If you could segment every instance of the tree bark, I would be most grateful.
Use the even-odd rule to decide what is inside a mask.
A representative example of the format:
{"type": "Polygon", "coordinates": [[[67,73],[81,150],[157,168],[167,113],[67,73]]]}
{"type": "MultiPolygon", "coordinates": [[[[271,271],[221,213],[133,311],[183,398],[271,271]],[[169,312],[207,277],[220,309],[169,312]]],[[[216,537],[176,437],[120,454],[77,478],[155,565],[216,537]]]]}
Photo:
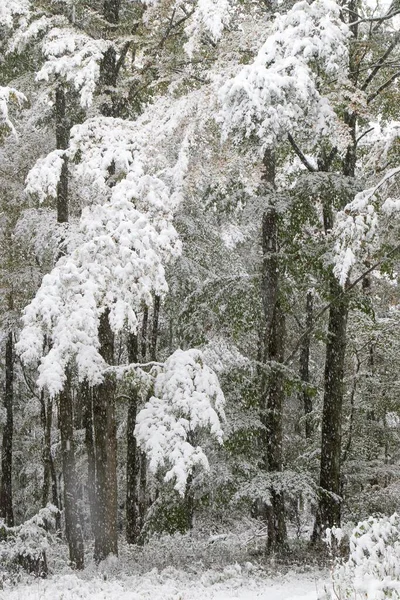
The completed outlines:
{"type": "MultiPolygon", "coordinates": [[[[262,298],[266,325],[265,332],[265,351],[264,362],[269,365],[270,371],[266,376],[264,372],[261,402],[261,420],[265,428],[263,439],[264,465],[268,472],[275,473],[282,471],[283,413],[284,387],[284,376],[278,364],[284,362],[285,336],[285,318],[280,299],[280,285],[281,267],[278,253],[279,249],[278,240],[278,214],[274,203],[275,180],[275,157],[272,151],[267,150],[264,156],[264,181],[269,205],[263,216],[262,231],[262,246],[263,254],[262,277],[262,298]]],[[[271,486],[271,504],[267,510],[268,538],[268,549],[273,550],[283,546],[287,537],[285,519],[284,497],[271,486]]]]}
{"type": "Polygon", "coordinates": [[[157,353],[157,345],[159,329],[160,300],[160,296],[156,295],[154,299],[153,321],[152,325],[152,329],[150,343],[150,360],[155,362],[157,353]]]}
{"type": "Polygon", "coordinates": [[[312,399],[308,385],[310,381],[310,369],[309,365],[310,361],[310,353],[311,333],[313,322],[313,295],[311,291],[308,291],[306,301],[306,310],[305,331],[300,350],[299,372],[300,378],[304,386],[300,394],[300,400],[303,406],[305,418],[305,435],[306,439],[310,439],[313,432],[313,427],[310,418],[313,408],[312,403],[312,399]]]}
{"type": "MultiPolygon", "coordinates": [[[[64,489],[64,503],[66,536],[69,547],[69,555],[71,564],[74,568],[83,569],[84,565],[84,552],[83,537],[78,508],[77,474],[75,460],[75,453],[73,435],[74,430],[73,413],[73,406],[68,372],[64,389],[59,396],[59,422],[61,442],[64,489]]],[[[65,150],[68,146],[69,140],[69,125],[66,113],[66,100],[64,87],[61,83],[56,90],[56,139],[57,149],[65,150]]],[[[68,175],[68,168],[67,157],[64,156],[59,182],[57,186],[57,223],[63,224],[68,222],[69,210],[68,175]]],[[[59,251],[60,257],[64,252],[61,242],[59,251]]]]}
{"type": "MultiPolygon", "coordinates": [[[[117,448],[115,410],[115,385],[112,377],[106,375],[103,382],[94,388],[93,419],[95,458],[95,471],[96,475],[95,488],[95,505],[94,510],[96,523],[94,559],[98,562],[104,560],[110,554],[118,555],[117,522],[117,448]]],[[[112,365],[114,354],[114,336],[109,323],[109,309],[100,316],[99,333],[100,353],[107,364],[112,365]]]]}
{"type": "MultiPolygon", "coordinates": [[[[49,501],[50,489],[51,486],[51,500],[54,506],[60,509],[59,504],[57,478],[51,450],[51,435],[53,416],[53,400],[49,397],[46,402],[44,390],[42,391],[40,396],[42,408],[42,424],[44,432],[44,438],[43,461],[44,462],[43,475],[42,506],[45,507],[49,501]]],[[[56,516],[56,529],[59,533],[61,530],[61,517],[59,513],[56,516]]]]}
{"type": "MultiPolygon", "coordinates": [[[[342,294],[339,300],[333,303],[330,309],[329,315],[324,378],[324,394],[322,422],[320,480],[321,494],[319,506],[320,529],[319,536],[327,527],[340,526],[341,506],[340,498],[341,488],[341,445],[343,394],[343,385],[348,309],[348,299],[346,294],[342,294]]],[[[330,297],[338,296],[341,291],[340,284],[332,272],[330,278],[330,297]]]]}
{"type": "Polygon", "coordinates": [[[0,517],[4,519],[7,525],[11,528],[14,524],[14,520],[12,494],[12,469],[13,447],[13,394],[14,372],[14,363],[13,334],[11,330],[7,335],[5,359],[5,388],[4,405],[6,412],[6,421],[3,429],[2,450],[2,458],[1,465],[2,469],[0,491],[0,517]]]}
{"type": "Polygon", "coordinates": [[[146,305],[143,310],[143,316],[141,334],[141,357],[143,361],[145,361],[147,353],[147,342],[148,320],[148,308],[146,305]]]}
{"type": "Polygon", "coordinates": [[[95,474],[95,456],[94,445],[93,422],[93,395],[88,383],[84,381],[81,386],[81,395],[84,408],[85,445],[86,449],[88,463],[87,480],[87,489],[89,504],[91,527],[93,536],[96,540],[97,534],[97,524],[95,506],[96,506],[95,495],[95,483],[96,479],[95,474]]]}
{"type": "MultiPolygon", "coordinates": [[[[343,403],[343,382],[346,346],[347,323],[349,307],[347,294],[341,294],[342,290],[331,268],[328,272],[329,295],[331,299],[340,298],[331,304],[328,321],[328,339],[326,347],[326,353],[324,379],[324,392],[321,439],[320,486],[321,490],[319,505],[313,536],[313,540],[320,538],[326,527],[340,526],[341,512],[341,443],[343,403]]],[[[350,110],[344,114],[344,123],[348,126],[351,139],[342,163],[342,171],[344,176],[354,179],[357,159],[357,146],[356,133],[358,116],[356,111],[350,110]]],[[[357,44],[353,43],[350,48],[349,59],[349,73],[353,83],[356,88],[360,69],[357,44]]],[[[333,199],[328,197],[324,205],[323,217],[325,232],[331,230],[334,224],[333,211],[333,199]]],[[[350,0],[348,7],[349,26],[355,42],[358,37],[358,22],[351,16],[357,13],[358,0],[350,0]]],[[[328,170],[327,166],[322,164],[319,170],[328,170]]]]}
{"type": "Polygon", "coordinates": [[[84,565],[84,551],[83,536],[80,522],[78,500],[77,485],[78,481],[75,460],[75,451],[73,421],[73,413],[72,398],[69,379],[68,376],[63,390],[59,396],[59,407],[60,413],[59,418],[61,438],[62,462],[64,486],[64,506],[66,537],[68,542],[70,563],[75,569],[83,569],[84,565]]]}
{"type": "MultiPolygon", "coordinates": [[[[138,493],[138,454],[136,438],[134,434],[138,405],[138,393],[135,385],[131,390],[128,409],[127,428],[127,469],[126,473],[127,481],[126,504],[126,538],[128,543],[134,543],[138,541],[140,533],[139,504],[138,493]]],[[[138,362],[138,342],[137,335],[132,334],[129,336],[128,349],[128,356],[130,364],[138,362]]]]}
{"type": "MultiPolygon", "coordinates": [[[[105,374],[104,381],[93,389],[93,440],[95,476],[95,486],[92,510],[91,510],[95,541],[94,558],[97,563],[101,561],[111,554],[118,555],[117,518],[117,446],[115,412],[115,384],[111,376],[105,374]]],[[[99,110],[103,116],[118,116],[118,108],[113,93],[118,78],[118,67],[115,48],[111,46],[104,52],[100,67],[100,87],[105,95],[111,100],[102,104],[99,110]]],[[[98,334],[100,347],[99,351],[106,364],[112,365],[114,361],[114,337],[109,320],[109,308],[100,315],[98,334]]],[[[103,17],[106,22],[105,35],[115,27],[119,21],[120,0],[104,0],[103,7],[103,17]]],[[[114,172],[111,165],[110,175],[114,172]]],[[[90,438],[90,429],[86,431],[90,438]]]]}

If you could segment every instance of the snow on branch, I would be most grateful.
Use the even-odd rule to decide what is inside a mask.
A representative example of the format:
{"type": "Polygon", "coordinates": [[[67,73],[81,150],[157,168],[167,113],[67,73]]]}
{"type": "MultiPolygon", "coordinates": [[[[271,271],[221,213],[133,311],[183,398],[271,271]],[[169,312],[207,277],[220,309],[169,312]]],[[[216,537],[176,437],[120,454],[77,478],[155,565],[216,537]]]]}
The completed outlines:
{"type": "MultiPolygon", "coordinates": [[[[173,216],[181,197],[181,190],[188,166],[190,123],[187,127],[185,119],[191,114],[192,105],[184,100],[180,111],[180,101],[170,100],[153,106],[135,122],[103,117],[90,119],[72,129],[68,153],[71,176],[79,179],[81,197],[85,203],[78,228],[70,231],[66,240],[67,254],[59,260],[52,272],[45,276],[36,296],[25,310],[20,342],[17,347],[25,363],[40,361],[38,385],[55,395],[63,388],[67,365],[75,363],[80,380],[86,378],[93,386],[101,381],[108,367],[99,354],[98,326],[101,314],[108,311],[111,328],[116,334],[122,330],[137,331],[138,313],[144,305],[151,305],[153,294],[164,295],[168,289],[164,269],[168,261],[180,254],[181,245],[173,223],[173,216]],[[43,355],[44,340],[49,340],[50,349],[43,355]]],[[[57,180],[57,156],[52,154],[37,165],[38,193],[49,193],[49,183],[57,180]]]]}
{"type": "MultiPolygon", "coordinates": [[[[395,512],[392,516],[384,516],[370,517],[366,520],[358,523],[351,533],[349,543],[348,559],[336,562],[333,569],[332,576],[333,589],[337,598],[362,598],[366,600],[373,600],[389,598],[398,598],[400,594],[400,546],[399,542],[400,526],[400,516],[395,512]]],[[[333,528],[327,531],[327,543],[331,547],[333,536],[339,545],[345,534],[340,528],[333,528]]]]}
{"type": "Polygon", "coordinates": [[[334,0],[316,0],[310,4],[305,0],[295,4],[286,14],[276,16],[271,32],[252,64],[245,66],[235,77],[224,84],[220,91],[221,110],[218,118],[222,123],[223,134],[227,136],[232,131],[245,136],[256,135],[264,147],[272,145],[289,133],[306,126],[310,140],[327,135],[333,136],[339,147],[345,146],[345,133],[338,128],[338,122],[328,95],[324,96],[321,92],[322,83],[329,78],[339,78],[342,84],[348,69],[348,56],[347,43],[350,34],[348,28],[340,19],[340,8],[334,0]]]}
{"type": "Polygon", "coordinates": [[[65,27],[61,28],[52,28],[43,41],[42,50],[47,60],[43,66],[37,74],[37,80],[48,81],[51,77],[60,76],[73,85],[80,94],[81,106],[88,107],[93,103],[93,97],[100,75],[100,64],[104,53],[112,43],[108,41],[94,39],[83,33],[77,33],[74,29],[65,27]]]}
{"type": "Polygon", "coordinates": [[[42,15],[38,17],[34,16],[31,21],[28,19],[22,19],[20,24],[11,38],[7,47],[7,53],[21,53],[26,49],[28,45],[37,40],[39,37],[44,35],[49,29],[68,25],[68,20],[61,15],[54,15],[50,16],[42,15]]]}
{"type": "Polygon", "coordinates": [[[400,167],[390,169],[376,185],[357,194],[353,200],[345,206],[343,210],[338,213],[333,233],[336,239],[334,262],[334,273],[343,287],[347,282],[350,271],[353,266],[361,257],[368,258],[378,246],[378,225],[380,213],[390,214],[400,209],[400,201],[394,201],[389,198],[379,207],[378,192],[385,188],[390,180],[400,172],[400,167]]]}
{"type": "Polygon", "coordinates": [[[95,384],[101,382],[106,366],[99,353],[98,328],[101,313],[108,309],[111,327],[115,333],[127,326],[129,330],[136,331],[138,323],[136,311],[140,310],[143,303],[150,305],[153,292],[161,296],[167,289],[163,264],[180,252],[180,245],[172,223],[172,215],[156,222],[147,215],[137,210],[131,201],[122,200],[85,208],[81,218],[79,233],[83,240],[71,254],[60,259],[54,269],[45,277],[35,297],[25,310],[23,320],[24,326],[18,348],[22,358],[27,364],[40,360],[38,386],[47,388],[53,396],[63,389],[66,366],[75,359],[80,379],[87,378],[90,383],[95,384]],[[42,358],[45,335],[51,342],[51,350],[42,358]]]}
{"type": "Polygon", "coordinates": [[[198,0],[192,16],[185,30],[188,37],[188,41],[185,45],[185,50],[190,57],[199,45],[203,33],[208,34],[215,43],[220,39],[225,27],[229,25],[232,15],[232,5],[230,0],[198,0]]]}
{"type": "Polygon", "coordinates": [[[156,376],[153,395],[138,415],[135,433],[138,442],[149,458],[151,471],[156,472],[159,468],[167,467],[165,481],[175,480],[175,488],[180,494],[184,495],[188,477],[196,465],[208,471],[209,465],[208,460],[201,447],[193,445],[192,441],[194,432],[203,429],[208,429],[213,437],[221,444],[223,439],[220,418],[224,418],[224,397],[216,375],[205,363],[201,351],[194,349],[183,351],[179,349],[166,360],[163,370],[156,376]]]}
{"type": "Polygon", "coordinates": [[[27,175],[25,193],[37,196],[41,203],[47,198],[56,198],[57,194],[57,186],[60,178],[63,162],[64,150],[54,150],[45,157],[39,159],[27,175]]]}
{"type": "Polygon", "coordinates": [[[54,541],[54,538],[48,529],[56,527],[56,516],[60,510],[51,504],[48,504],[30,519],[17,526],[12,527],[8,527],[1,518],[0,523],[0,534],[2,538],[2,542],[0,546],[0,559],[3,566],[11,562],[20,562],[21,558],[25,558],[33,560],[40,559],[54,541]]]}
{"type": "Polygon", "coordinates": [[[24,17],[28,15],[30,10],[30,0],[8,0],[0,2],[0,25],[9,29],[13,27],[14,22],[14,18],[19,17],[24,17]]]}
{"type": "Polygon", "coordinates": [[[16,104],[20,107],[27,101],[25,95],[13,88],[9,87],[4,87],[0,86],[0,129],[4,127],[9,130],[15,134],[15,129],[12,123],[9,118],[8,111],[8,105],[11,101],[16,104]]]}

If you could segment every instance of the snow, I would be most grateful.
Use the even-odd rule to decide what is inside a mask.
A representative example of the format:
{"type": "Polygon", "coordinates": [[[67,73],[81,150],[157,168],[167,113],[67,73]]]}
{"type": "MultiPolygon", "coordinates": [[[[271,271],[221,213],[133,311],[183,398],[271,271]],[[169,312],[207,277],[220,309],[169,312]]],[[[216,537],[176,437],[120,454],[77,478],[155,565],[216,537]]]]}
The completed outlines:
{"type": "Polygon", "coordinates": [[[115,579],[98,576],[87,580],[84,572],[81,577],[76,574],[59,575],[47,580],[35,580],[30,584],[0,591],[0,600],[151,600],[313,600],[317,600],[323,591],[324,585],[320,572],[314,575],[310,574],[289,573],[269,580],[261,573],[253,574],[251,566],[248,562],[244,567],[237,565],[231,565],[219,572],[213,570],[205,572],[202,576],[185,573],[169,567],[160,572],[154,569],[143,576],[131,576],[115,579]]]}
{"type": "Polygon", "coordinates": [[[340,146],[347,146],[338,125],[330,95],[323,96],[320,92],[324,80],[337,79],[343,86],[347,71],[347,42],[350,35],[347,26],[341,21],[338,3],[327,0],[317,0],[312,3],[298,2],[285,14],[276,16],[270,34],[261,48],[253,63],[245,66],[235,77],[224,84],[220,91],[221,110],[219,116],[224,137],[233,132],[238,133],[238,140],[244,134],[248,137],[255,134],[264,147],[273,145],[288,133],[305,127],[308,138],[315,139],[328,135],[340,146]],[[315,73],[315,64],[319,67],[315,73]]]}
{"type": "Polygon", "coordinates": [[[76,90],[80,92],[81,105],[87,109],[92,103],[93,97],[100,74],[100,64],[104,53],[111,44],[103,40],[95,40],[85,34],[77,34],[73,28],[54,28],[47,35],[42,46],[42,50],[47,59],[44,65],[37,74],[37,80],[49,81],[51,77],[61,76],[68,82],[72,83],[76,90]]]}
{"type": "Polygon", "coordinates": [[[15,89],[11,87],[6,87],[0,86],[0,128],[4,126],[11,131],[15,133],[14,127],[8,116],[8,103],[13,102],[21,107],[26,100],[25,95],[15,89]]]}
{"type": "Polygon", "coordinates": [[[138,443],[146,453],[150,461],[149,467],[154,473],[167,462],[170,467],[165,476],[165,481],[175,480],[175,488],[180,494],[184,495],[188,477],[196,465],[208,470],[210,465],[201,447],[192,445],[188,439],[197,429],[209,428],[211,435],[221,444],[223,437],[219,416],[224,419],[224,397],[216,375],[204,362],[202,351],[193,349],[185,351],[177,349],[166,361],[162,370],[155,379],[153,396],[137,416],[137,422],[135,433],[138,443]]]}

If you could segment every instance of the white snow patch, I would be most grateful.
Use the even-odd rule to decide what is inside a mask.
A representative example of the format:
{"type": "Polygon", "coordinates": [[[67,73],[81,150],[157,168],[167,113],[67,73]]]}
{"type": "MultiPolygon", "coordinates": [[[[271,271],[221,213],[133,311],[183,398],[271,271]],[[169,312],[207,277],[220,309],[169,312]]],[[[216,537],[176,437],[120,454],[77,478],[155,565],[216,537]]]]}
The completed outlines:
{"type": "Polygon", "coordinates": [[[201,577],[190,575],[170,567],[160,572],[155,569],[141,577],[132,577],[110,580],[105,580],[99,576],[85,581],[85,572],[80,576],[73,574],[56,576],[47,580],[35,580],[29,585],[25,585],[0,591],[0,600],[207,600],[318,600],[324,590],[324,582],[320,578],[320,572],[316,575],[293,573],[282,575],[277,579],[266,579],[259,574],[255,575],[239,565],[230,565],[220,572],[208,571],[201,577]]]}

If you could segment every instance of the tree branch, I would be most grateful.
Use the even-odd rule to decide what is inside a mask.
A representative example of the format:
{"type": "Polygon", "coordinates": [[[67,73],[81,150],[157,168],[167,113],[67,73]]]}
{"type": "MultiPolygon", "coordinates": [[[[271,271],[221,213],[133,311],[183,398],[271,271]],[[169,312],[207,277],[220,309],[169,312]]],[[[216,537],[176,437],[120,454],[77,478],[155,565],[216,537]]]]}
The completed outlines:
{"type": "Polygon", "coordinates": [[[386,60],[390,55],[399,42],[400,40],[400,32],[398,32],[395,37],[395,38],[386,51],[378,61],[375,66],[362,85],[361,88],[362,91],[365,91],[368,86],[383,66],[386,60]]]}
{"type": "Polygon", "coordinates": [[[367,98],[367,104],[370,104],[378,95],[392,84],[400,75],[400,71],[398,71],[384,83],[374,92],[367,98]]]}
{"type": "Polygon", "coordinates": [[[303,153],[298,146],[290,133],[288,133],[288,139],[294,151],[297,155],[305,167],[311,172],[315,172],[318,170],[312,166],[309,162],[306,157],[303,153]]]}
{"type": "Polygon", "coordinates": [[[364,137],[369,133],[374,130],[374,127],[371,127],[361,134],[356,140],[356,146],[360,141],[363,137],[364,137]]]}
{"type": "Polygon", "coordinates": [[[365,22],[370,23],[376,22],[380,24],[390,19],[399,14],[400,14],[400,9],[392,12],[390,12],[383,16],[379,17],[362,17],[361,15],[357,15],[358,20],[353,22],[349,24],[349,27],[357,25],[365,22]]]}

